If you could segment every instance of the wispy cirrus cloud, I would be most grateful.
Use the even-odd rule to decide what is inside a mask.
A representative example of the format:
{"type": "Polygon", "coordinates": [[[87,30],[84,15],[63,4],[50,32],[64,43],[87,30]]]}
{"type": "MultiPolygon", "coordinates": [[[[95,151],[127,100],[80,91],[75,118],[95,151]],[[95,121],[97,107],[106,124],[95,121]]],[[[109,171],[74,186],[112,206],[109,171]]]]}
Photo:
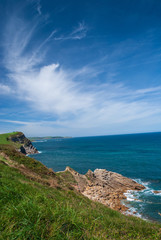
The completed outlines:
{"type": "MultiPolygon", "coordinates": [[[[35,121],[3,120],[9,123],[24,125],[28,131],[36,126],[39,130],[48,125],[49,130],[56,128],[58,132],[65,131],[69,136],[70,129],[74,129],[75,133],[80,134],[82,128],[84,135],[88,134],[87,129],[93,130],[98,128],[102,131],[108,132],[110,127],[121,126],[130,122],[148,119],[150,122],[154,115],[161,114],[160,101],[160,94],[161,86],[138,89],[132,89],[120,82],[113,82],[105,79],[101,82],[99,78],[102,72],[98,68],[99,62],[94,64],[97,67],[87,66],[77,69],[73,68],[67,69],[57,63],[46,64],[45,59],[48,47],[46,45],[57,40],[81,40],[86,36],[88,29],[86,25],[82,22],[67,35],[56,37],[57,29],[53,30],[47,37],[40,40],[35,37],[38,29],[40,19],[35,18],[31,22],[27,22],[13,15],[8,22],[5,33],[4,46],[4,65],[8,72],[8,77],[12,83],[13,87],[13,92],[20,101],[27,103],[30,108],[45,115],[49,114],[53,121],[35,121]]],[[[0,85],[0,89],[7,93],[10,93],[10,86],[4,85],[0,85]]]]}
{"type": "Polygon", "coordinates": [[[33,122],[22,121],[12,120],[2,119],[4,120],[0,120],[0,122],[3,122],[17,124],[24,125],[33,124],[33,122]]]}
{"type": "Polygon", "coordinates": [[[70,33],[71,38],[76,39],[81,39],[85,37],[87,33],[88,29],[84,22],[80,22],[76,28],[75,28],[71,34],[70,33]]]}
{"type": "Polygon", "coordinates": [[[37,3],[37,11],[39,15],[42,15],[41,7],[42,9],[42,7],[40,3],[40,0],[38,0],[37,3]]]}
{"type": "MultiPolygon", "coordinates": [[[[28,73],[24,72],[13,74],[12,78],[16,83],[17,90],[21,99],[26,101],[37,111],[43,112],[46,114],[50,113],[53,117],[57,119],[52,122],[53,126],[73,128],[77,128],[77,127],[85,129],[103,126],[105,127],[111,124],[115,125],[116,124],[126,123],[135,120],[144,119],[159,113],[161,113],[160,106],[156,103],[150,100],[157,97],[154,96],[160,93],[160,87],[145,89],[141,89],[135,91],[126,87],[122,84],[110,83],[95,85],[94,83],[89,86],[82,85],[81,82],[76,82],[74,77],[72,80],[72,72],[63,70],[58,64],[47,65],[43,67],[38,71],[33,71],[28,73]]],[[[51,125],[51,122],[47,123],[51,125]]]]}
{"type": "Polygon", "coordinates": [[[80,22],[77,27],[75,27],[73,31],[70,33],[66,35],[62,35],[54,38],[54,40],[58,40],[56,41],[61,40],[80,40],[86,37],[88,29],[88,28],[85,24],[84,22],[80,22]]]}
{"type": "Polygon", "coordinates": [[[29,47],[29,44],[38,24],[38,21],[34,21],[34,24],[27,24],[21,19],[15,16],[12,16],[8,22],[5,32],[5,36],[4,38],[5,40],[3,45],[4,55],[4,61],[3,61],[6,68],[7,69],[12,72],[16,72],[28,70],[34,66],[39,62],[38,58],[33,58],[33,54],[28,54],[27,48],[29,47]],[[19,28],[19,30],[17,30],[17,25],[19,28]]]}

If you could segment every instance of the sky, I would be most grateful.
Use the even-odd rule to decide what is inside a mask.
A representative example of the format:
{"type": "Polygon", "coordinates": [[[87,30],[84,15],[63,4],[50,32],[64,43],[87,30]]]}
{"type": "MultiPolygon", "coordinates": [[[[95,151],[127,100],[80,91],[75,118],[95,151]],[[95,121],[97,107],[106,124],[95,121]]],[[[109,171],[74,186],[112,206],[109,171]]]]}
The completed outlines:
{"type": "Polygon", "coordinates": [[[154,0],[83,0],[79,1],[69,0],[56,0],[52,1],[40,0],[0,0],[0,14],[1,18],[0,25],[1,32],[0,37],[0,133],[15,131],[22,131],[28,136],[90,136],[133,133],[150,132],[161,132],[161,0],[154,0]]]}

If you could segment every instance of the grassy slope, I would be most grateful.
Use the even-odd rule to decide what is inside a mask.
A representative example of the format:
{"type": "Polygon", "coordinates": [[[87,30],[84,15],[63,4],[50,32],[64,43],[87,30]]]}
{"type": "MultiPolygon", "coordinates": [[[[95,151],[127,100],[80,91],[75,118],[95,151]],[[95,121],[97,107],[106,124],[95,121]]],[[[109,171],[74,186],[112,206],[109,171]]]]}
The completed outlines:
{"type": "Polygon", "coordinates": [[[15,150],[15,148],[17,145],[18,144],[11,141],[7,141],[7,137],[11,136],[12,135],[16,135],[19,133],[17,132],[12,132],[14,133],[0,134],[0,152],[2,152],[6,154],[8,156],[18,164],[22,164],[28,168],[29,169],[33,171],[38,174],[43,175],[49,175],[50,173],[50,172],[47,167],[46,167],[38,161],[33,158],[30,158],[19,152],[15,150]]]}
{"type": "Polygon", "coordinates": [[[7,139],[9,136],[18,134],[18,132],[14,132],[10,133],[0,134],[0,144],[11,144],[13,143],[7,140],[7,139]]]}
{"type": "Polygon", "coordinates": [[[38,174],[43,175],[49,174],[49,171],[47,167],[46,167],[38,161],[33,158],[30,158],[21,153],[17,152],[14,148],[13,146],[9,145],[0,145],[0,152],[2,152],[6,154],[8,156],[15,162],[18,164],[22,164],[28,168],[28,169],[32,170],[38,174]]]}
{"type": "MultiPolygon", "coordinates": [[[[0,207],[1,211],[0,218],[0,240],[12,240],[14,239],[19,240],[56,239],[60,240],[65,239],[83,239],[134,239],[161,239],[160,225],[150,223],[134,217],[128,217],[108,208],[101,204],[93,202],[72,189],[69,185],[75,182],[69,173],[60,173],[52,178],[56,177],[59,183],[59,186],[51,187],[39,183],[32,179],[32,180],[20,173],[18,169],[15,169],[5,164],[9,161],[0,155],[0,207]]],[[[30,170],[40,174],[42,178],[45,178],[48,170],[44,165],[38,162],[33,164],[33,160],[18,153],[15,155],[14,149],[8,146],[10,150],[4,150],[8,156],[18,164],[22,163],[30,170]],[[20,159],[18,161],[18,154],[20,159]]]]}

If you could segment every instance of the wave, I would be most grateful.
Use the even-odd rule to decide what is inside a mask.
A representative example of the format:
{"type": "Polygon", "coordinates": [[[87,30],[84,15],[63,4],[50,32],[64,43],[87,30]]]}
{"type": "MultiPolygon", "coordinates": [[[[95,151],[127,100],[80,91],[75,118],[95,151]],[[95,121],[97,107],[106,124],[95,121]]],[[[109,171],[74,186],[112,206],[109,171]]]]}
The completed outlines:
{"type": "Polygon", "coordinates": [[[143,181],[140,179],[133,179],[133,180],[142,185],[146,188],[148,188],[151,183],[149,182],[151,181],[143,181]]]}
{"type": "Polygon", "coordinates": [[[142,214],[137,211],[137,208],[133,207],[129,207],[129,208],[125,213],[125,215],[129,215],[138,217],[144,220],[148,220],[148,218],[145,218],[142,214]]]}
{"type": "MultiPolygon", "coordinates": [[[[131,193],[130,192],[127,198],[127,200],[122,200],[122,204],[126,206],[128,209],[123,213],[126,215],[135,216],[145,220],[148,220],[144,217],[143,216],[140,212],[139,212],[137,207],[135,207],[128,203],[130,202],[128,201],[132,202],[130,201],[135,201],[135,202],[137,201],[131,193]]],[[[143,204],[140,204],[139,202],[140,208],[141,209],[143,209],[143,204]]]]}
{"type": "Polygon", "coordinates": [[[140,179],[132,179],[142,185],[146,188],[143,190],[139,192],[145,195],[150,195],[161,196],[161,190],[158,190],[151,188],[150,184],[151,186],[151,182],[150,181],[146,182],[145,182],[140,179]]]}
{"type": "Polygon", "coordinates": [[[30,154],[26,154],[26,156],[30,156],[29,157],[34,155],[37,154],[41,154],[42,152],[43,151],[38,151],[38,153],[30,154]]]}
{"type": "Polygon", "coordinates": [[[124,213],[127,215],[131,215],[139,217],[145,220],[148,220],[148,216],[147,218],[143,217],[142,213],[146,211],[145,210],[149,204],[161,204],[160,199],[153,201],[153,197],[161,197],[161,190],[157,190],[152,188],[151,186],[151,182],[149,181],[143,181],[140,179],[133,179],[133,180],[142,185],[145,186],[145,189],[140,191],[130,190],[123,194],[126,196],[126,200],[123,200],[122,203],[129,209],[124,213]]]}
{"type": "MultiPolygon", "coordinates": [[[[145,188],[144,190],[138,191],[133,190],[129,190],[125,193],[123,194],[126,196],[126,200],[123,200],[123,204],[129,209],[124,213],[127,215],[131,215],[136,216],[145,220],[148,220],[148,218],[143,217],[142,213],[144,212],[144,208],[148,205],[146,204],[157,204],[148,200],[152,199],[148,197],[155,196],[161,197],[161,191],[159,190],[154,190],[151,186],[151,182],[149,181],[143,181],[140,179],[132,179],[135,181],[140,184],[142,184],[145,188]]],[[[156,203],[159,204],[161,203],[156,203]]]]}
{"type": "Polygon", "coordinates": [[[126,196],[127,201],[131,201],[129,202],[133,201],[138,202],[142,202],[142,200],[138,199],[138,194],[136,193],[139,193],[133,190],[127,190],[129,191],[125,191],[127,192],[123,194],[126,196]]]}
{"type": "Polygon", "coordinates": [[[143,219],[143,216],[139,213],[138,213],[136,208],[132,207],[131,207],[124,213],[127,215],[137,216],[138,217],[143,219]]]}
{"type": "Polygon", "coordinates": [[[153,190],[153,194],[156,196],[161,196],[161,190],[153,190]]]}

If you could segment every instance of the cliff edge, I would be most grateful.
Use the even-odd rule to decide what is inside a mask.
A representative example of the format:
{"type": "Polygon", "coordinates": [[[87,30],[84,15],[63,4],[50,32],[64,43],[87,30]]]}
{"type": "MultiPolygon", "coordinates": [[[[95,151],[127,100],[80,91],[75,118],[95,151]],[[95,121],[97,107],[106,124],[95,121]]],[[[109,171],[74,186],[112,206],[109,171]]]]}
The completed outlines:
{"type": "Polygon", "coordinates": [[[26,137],[22,132],[14,132],[10,133],[0,134],[0,145],[8,145],[12,146],[18,151],[26,155],[29,154],[33,154],[38,153],[38,151],[33,145],[31,141],[27,138],[26,137]]]}

